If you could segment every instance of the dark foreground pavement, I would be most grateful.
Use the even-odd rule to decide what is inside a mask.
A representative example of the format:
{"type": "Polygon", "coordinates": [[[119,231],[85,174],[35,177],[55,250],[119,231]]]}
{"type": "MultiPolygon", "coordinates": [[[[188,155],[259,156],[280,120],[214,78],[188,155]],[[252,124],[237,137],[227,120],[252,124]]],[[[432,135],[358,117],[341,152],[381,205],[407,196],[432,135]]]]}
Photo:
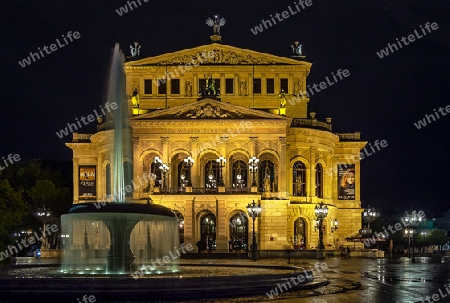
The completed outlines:
{"type": "Polygon", "coordinates": [[[265,302],[269,301],[284,302],[311,302],[315,303],[336,302],[354,303],[365,302],[381,303],[432,302],[450,302],[450,287],[445,286],[450,282],[450,264],[440,263],[440,259],[426,258],[417,258],[417,263],[411,263],[407,258],[387,259],[370,259],[354,258],[350,259],[329,258],[319,261],[325,263],[328,269],[316,270],[317,260],[291,260],[290,264],[284,259],[262,259],[255,262],[247,260],[217,260],[213,259],[185,260],[181,261],[211,268],[216,265],[237,265],[229,267],[227,278],[211,275],[200,277],[169,279],[121,279],[99,278],[95,279],[83,278],[72,279],[66,278],[42,278],[32,287],[26,284],[35,283],[33,279],[9,279],[0,281],[0,302],[76,302],[85,295],[95,295],[96,302],[128,302],[132,303],[157,302],[265,302]],[[288,287],[286,283],[304,267],[314,270],[314,283],[288,287]],[[274,266],[272,274],[254,275],[245,275],[246,271],[258,266],[269,267],[274,266]],[[279,275],[275,269],[286,267],[291,269],[279,275]],[[17,297],[7,299],[3,294],[14,295],[17,297]]]}

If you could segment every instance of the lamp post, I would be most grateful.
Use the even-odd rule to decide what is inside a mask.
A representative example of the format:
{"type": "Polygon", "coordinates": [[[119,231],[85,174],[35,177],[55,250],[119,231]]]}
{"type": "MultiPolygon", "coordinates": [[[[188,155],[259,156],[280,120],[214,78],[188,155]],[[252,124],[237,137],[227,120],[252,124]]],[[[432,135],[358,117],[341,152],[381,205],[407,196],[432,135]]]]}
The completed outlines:
{"type": "MultiPolygon", "coordinates": [[[[42,208],[38,208],[37,215],[39,219],[43,224],[43,232],[45,232],[46,228],[46,224],[49,220],[51,216],[51,212],[50,209],[49,209],[44,206],[42,208]]],[[[48,248],[48,236],[43,243],[42,242],[43,248],[48,248]]]]}
{"type": "Polygon", "coordinates": [[[325,247],[323,241],[323,219],[327,217],[328,213],[328,207],[321,202],[321,203],[316,205],[315,210],[315,214],[318,222],[317,227],[319,230],[319,240],[318,249],[324,249],[325,247]]]}
{"type": "Polygon", "coordinates": [[[258,167],[259,159],[254,156],[253,157],[249,159],[249,169],[252,174],[252,182],[251,186],[253,187],[257,187],[256,178],[256,174],[258,170],[258,167]]]}
{"type": "Polygon", "coordinates": [[[189,156],[187,157],[189,158],[184,159],[184,164],[187,168],[188,167],[189,176],[187,182],[187,187],[192,187],[191,176],[191,167],[192,167],[194,163],[194,159],[189,156]]]}
{"type": "Polygon", "coordinates": [[[414,233],[418,226],[424,219],[422,216],[420,216],[418,212],[414,211],[413,210],[410,214],[407,210],[404,215],[403,219],[406,224],[407,224],[408,238],[408,239],[412,238],[409,244],[409,249],[410,249],[412,245],[412,253],[411,262],[415,262],[414,249],[414,233]]]}
{"type": "Polygon", "coordinates": [[[169,167],[166,163],[162,163],[159,167],[160,171],[161,170],[163,176],[162,185],[161,183],[162,188],[166,188],[166,175],[170,168],[169,167]]]}
{"type": "Polygon", "coordinates": [[[365,223],[366,221],[367,227],[367,228],[369,231],[370,234],[370,223],[374,221],[379,215],[379,212],[374,208],[370,208],[369,206],[369,208],[364,210],[363,215],[363,219],[365,223]]]}
{"type": "Polygon", "coordinates": [[[261,208],[260,204],[257,205],[253,199],[253,202],[248,204],[247,206],[247,210],[250,217],[252,218],[253,222],[253,233],[252,237],[251,256],[252,260],[257,260],[258,258],[258,253],[256,241],[255,224],[255,220],[261,213],[261,208]]]}
{"type": "Polygon", "coordinates": [[[220,156],[216,161],[218,164],[220,169],[219,184],[217,185],[221,186],[225,186],[223,178],[222,170],[226,163],[226,159],[222,156],[220,156]]]}

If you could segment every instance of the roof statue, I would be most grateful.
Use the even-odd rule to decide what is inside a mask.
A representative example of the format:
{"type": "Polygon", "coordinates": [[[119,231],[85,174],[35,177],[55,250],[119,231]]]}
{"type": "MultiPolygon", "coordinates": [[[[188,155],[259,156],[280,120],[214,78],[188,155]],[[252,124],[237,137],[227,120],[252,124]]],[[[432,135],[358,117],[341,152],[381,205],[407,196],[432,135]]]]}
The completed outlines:
{"type": "Polygon", "coordinates": [[[293,56],[302,56],[302,45],[298,42],[300,41],[296,41],[295,40],[294,45],[291,45],[292,53],[293,56]]]}
{"type": "Polygon", "coordinates": [[[132,46],[131,44],[130,47],[131,57],[138,57],[140,53],[141,46],[138,42],[134,42],[132,46]]]}
{"type": "Polygon", "coordinates": [[[211,27],[213,27],[213,35],[211,36],[210,37],[212,41],[216,42],[221,40],[220,28],[226,24],[226,19],[224,18],[219,17],[218,13],[213,16],[213,18],[209,18],[206,20],[206,24],[211,27]]]}

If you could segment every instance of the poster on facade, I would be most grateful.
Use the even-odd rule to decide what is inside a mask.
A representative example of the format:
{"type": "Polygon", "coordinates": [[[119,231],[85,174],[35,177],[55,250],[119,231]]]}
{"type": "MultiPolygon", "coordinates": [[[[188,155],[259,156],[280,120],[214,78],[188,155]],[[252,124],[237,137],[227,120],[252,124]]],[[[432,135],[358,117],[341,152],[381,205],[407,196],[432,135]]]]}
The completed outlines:
{"type": "Polygon", "coordinates": [[[79,198],[80,200],[91,199],[96,199],[96,167],[94,166],[80,166],[79,169],[79,198]]]}
{"type": "Polygon", "coordinates": [[[355,164],[339,164],[338,167],[338,200],[355,200],[355,164]]]}

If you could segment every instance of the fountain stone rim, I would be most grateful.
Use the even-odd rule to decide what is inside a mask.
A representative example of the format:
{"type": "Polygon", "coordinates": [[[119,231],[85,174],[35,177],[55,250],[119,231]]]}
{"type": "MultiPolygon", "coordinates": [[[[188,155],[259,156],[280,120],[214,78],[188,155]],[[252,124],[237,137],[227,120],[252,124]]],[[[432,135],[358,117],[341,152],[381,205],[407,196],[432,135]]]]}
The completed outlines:
{"type": "Polygon", "coordinates": [[[103,205],[98,202],[90,202],[86,203],[81,203],[75,204],[68,209],[64,214],[71,214],[94,213],[126,213],[147,214],[164,216],[169,217],[176,217],[175,213],[171,209],[161,205],[153,204],[132,203],[126,202],[102,202],[106,204],[103,205]],[[96,204],[100,205],[99,208],[96,204]]]}

